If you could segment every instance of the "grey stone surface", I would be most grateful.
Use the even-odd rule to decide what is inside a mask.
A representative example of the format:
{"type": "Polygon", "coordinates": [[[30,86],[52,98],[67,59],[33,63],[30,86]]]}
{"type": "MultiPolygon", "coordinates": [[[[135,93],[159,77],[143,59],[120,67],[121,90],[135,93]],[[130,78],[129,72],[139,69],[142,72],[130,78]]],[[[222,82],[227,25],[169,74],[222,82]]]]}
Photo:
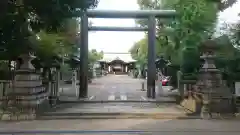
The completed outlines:
{"type": "MultiPolygon", "coordinates": [[[[107,135],[105,134],[118,135],[118,134],[125,135],[133,134],[142,135],[193,135],[191,134],[200,135],[238,135],[240,131],[239,127],[240,121],[236,120],[204,120],[194,119],[190,120],[164,119],[149,119],[143,118],[141,119],[92,119],[58,120],[36,120],[32,121],[12,122],[0,122],[0,131],[31,131],[35,130],[42,131],[63,131],[68,129],[69,133],[62,133],[65,135],[74,135],[70,132],[78,132],[79,134],[98,135],[107,135]],[[141,132],[137,133],[132,132],[133,130],[144,131],[150,131],[148,132],[141,132]],[[133,133],[123,133],[123,131],[129,131],[133,133]],[[108,131],[116,131],[111,133],[108,131]],[[88,133],[82,131],[89,131],[88,133]]],[[[74,109],[69,111],[84,111],[82,110],[88,111],[90,110],[100,112],[100,107],[104,110],[109,109],[113,110],[117,110],[121,109],[125,111],[140,110],[151,112],[180,112],[173,104],[139,103],[115,103],[91,104],[87,103],[83,104],[77,104],[77,103],[70,105],[69,103],[69,108],[63,109],[63,111],[69,110],[70,107],[74,109]]],[[[95,81],[91,84],[94,90],[89,93],[95,95],[99,94],[99,98],[108,99],[106,94],[119,91],[115,89],[108,79],[113,80],[121,80],[118,78],[109,76],[95,81]],[[104,84],[100,82],[104,82],[105,85],[109,83],[108,89],[104,89],[100,87],[104,84]],[[98,90],[100,92],[95,92],[98,90]]],[[[137,82],[134,84],[138,84],[139,80],[132,80],[132,82],[126,79],[122,80],[124,83],[122,86],[120,82],[114,82],[117,88],[125,88],[121,91],[128,92],[132,92],[133,98],[146,93],[136,89],[136,85],[128,88],[129,89],[124,89],[128,86],[133,82],[137,82]]],[[[53,135],[49,133],[44,135],[53,135]]]]}
{"type": "MultiPolygon", "coordinates": [[[[184,114],[184,110],[177,108],[177,104],[173,104],[150,102],[155,99],[146,99],[146,91],[140,91],[141,83],[145,80],[136,79],[132,79],[131,77],[124,75],[109,75],[104,77],[94,80],[92,84],[89,85],[89,97],[84,101],[98,101],[96,102],[76,102],[77,97],[73,94],[76,93],[70,88],[64,91],[61,95],[62,95],[60,99],[63,101],[70,101],[67,103],[65,103],[58,106],[60,109],[56,112],[57,110],[51,111],[57,113],[68,113],[70,116],[70,113],[109,113],[109,115],[113,113],[137,113],[154,114],[165,113],[184,114]],[[100,102],[102,101],[110,101],[108,102],[100,102]],[[118,101],[120,102],[113,102],[118,101]]],[[[168,97],[160,97],[161,101],[168,101],[173,100],[168,97]]],[[[166,86],[166,92],[168,90],[166,86]]]]}
{"type": "Polygon", "coordinates": [[[157,114],[162,113],[166,114],[169,113],[180,114],[184,114],[185,112],[182,108],[174,104],[164,104],[158,103],[160,104],[152,103],[87,103],[83,104],[85,103],[78,104],[80,103],[75,103],[70,106],[63,109],[57,111],[57,113],[100,113],[138,113],[157,114]]]}
{"type": "MultiPolygon", "coordinates": [[[[138,101],[145,100],[149,100],[146,96],[146,91],[141,91],[141,83],[144,82],[145,84],[145,90],[146,88],[146,80],[138,79],[134,79],[129,76],[125,75],[109,75],[96,79],[94,79],[92,83],[89,84],[89,91],[88,100],[96,100],[100,101],[115,100],[140,100],[138,101]]],[[[72,89],[70,85],[62,85],[61,89],[60,87],[61,94],[60,94],[62,99],[71,98],[76,98],[76,90],[72,89]]],[[[174,94],[174,93],[170,91],[171,86],[163,86],[165,96],[168,95],[174,94]]],[[[167,98],[162,97],[158,97],[158,99],[161,99],[166,100],[167,98]]]]}
{"type": "MultiPolygon", "coordinates": [[[[108,134],[115,135],[129,135],[134,133],[120,133],[126,131],[150,131],[147,133],[140,132],[134,134],[139,135],[194,135],[235,135],[239,135],[240,131],[239,126],[240,121],[230,120],[226,120],[222,121],[218,120],[179,120],[167,119],[163,120],[145,119],[118,119],[116,120],[59,120],[37,121],[14,122],[12,123],[0,123],[0,131],[14,131],[21,130],[21,131],[25,130],[29,131],[30,130],[53,131],[62,131],[67,130],[71,133],[64,133],[64,135],[73,135],[70,131],[77,131],[82,134],[85,134],[81,131],[101,131],[97,132],[88,133],[88,135],[104,135],[108,134]],[[110,133],[104,133],[104,131],[117,131],[110,133]]],[[[46,135],[52,135],[51,133],[46,135]]]]}

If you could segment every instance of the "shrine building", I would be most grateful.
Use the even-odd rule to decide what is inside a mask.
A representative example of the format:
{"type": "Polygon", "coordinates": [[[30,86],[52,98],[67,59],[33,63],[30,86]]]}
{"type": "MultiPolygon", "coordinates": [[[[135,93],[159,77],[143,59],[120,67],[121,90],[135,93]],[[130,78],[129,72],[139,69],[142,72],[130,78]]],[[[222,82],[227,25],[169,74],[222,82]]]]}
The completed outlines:
{"type": "Polygon", "coordinates": [[[121,74],[125,74],[129,72],[131,70],[135,68],[135,66],[136,60],[135,60],[132,58],[130,53],[104,53],[103,59],[102,59],[98,61],[100,64],[103,70],[107,71],[109,73],[121,74]]]}

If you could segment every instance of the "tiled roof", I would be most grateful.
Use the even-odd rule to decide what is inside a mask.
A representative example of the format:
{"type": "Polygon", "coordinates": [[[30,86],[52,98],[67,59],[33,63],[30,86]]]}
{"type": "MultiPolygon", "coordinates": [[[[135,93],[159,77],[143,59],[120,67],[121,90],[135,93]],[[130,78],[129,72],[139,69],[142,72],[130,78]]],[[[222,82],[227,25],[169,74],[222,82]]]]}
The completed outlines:
{"type": "Polygon", "coordinates": [[[98,61],[107,62],[111,62],[115,60],[120,60],[125,62],[128,63],[137,61],[133,59],[132,60],[131,54],[104,54],[104,55],[103,59],[102,59],[98,61]]]}

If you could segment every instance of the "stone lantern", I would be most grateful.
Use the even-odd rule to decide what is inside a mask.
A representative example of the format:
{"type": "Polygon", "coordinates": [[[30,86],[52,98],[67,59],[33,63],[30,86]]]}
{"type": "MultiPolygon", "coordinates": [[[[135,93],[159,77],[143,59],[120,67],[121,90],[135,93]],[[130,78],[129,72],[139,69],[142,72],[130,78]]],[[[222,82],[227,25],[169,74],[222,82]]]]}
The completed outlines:
{"type": "Polygon", "coordinates": [[[13,82],[13,91],[8,95],[9,99],[7,103],[6,114],[5,112],[2,116],[2,120],[24,120],[35,119],[36,117],[37,111],[40,106],[48,99],[48,95],[49,95],[42,83],[41,75],[38,73],[36,73],[35,69],[32,64],[31,62],[35,57],[29,53],[27,53],[20,55],[21,60],[22,59],[23,63],[17,71],[13,82]]]}
{"type": "Polygon", "coordinates": [[[201,93],[202,93],[203,105],[201,111],[201,116],[204,118],[210,118],[212,113],[225,113],[231,111],[231,106],[232,94],[229,88],[226,87],[222,80],[222,76],[220,70],[217,69],[214,63],[215,56],[214,52],[217,48],[218,50],[218,46],[214,41],[210,40],[205,41],[202,45],[201,43],[200,49],[203,51],[202,56],[199,57],[205,61],[199,71],[198,79],[197,84],[197,88],[196,92],[201,93]]]}

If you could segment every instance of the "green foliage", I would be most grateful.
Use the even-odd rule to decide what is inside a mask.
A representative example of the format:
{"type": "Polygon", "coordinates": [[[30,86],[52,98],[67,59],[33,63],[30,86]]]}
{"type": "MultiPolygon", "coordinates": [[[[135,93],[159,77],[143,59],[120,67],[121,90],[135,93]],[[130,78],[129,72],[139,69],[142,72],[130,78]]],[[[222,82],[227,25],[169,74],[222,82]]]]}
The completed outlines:
{"type": "Polygon", "coordinates": [[[67,18],[69,19],[65,19],[62,23],[61,26],[58,31],[57,33],[63,37],[65,37],[65,42],[67,42],[69,44],[76,44],[77,40],[76,38],[79,31],[79,20],[76,18],[67,18]]]}
{"type": "Polygon", "coordinates": [[[141,66],[147,62],[146,59],[147,61],[147,52],[148,54],[147,50],[148,46],[147,45],[147,38],[143,38],[143,39],[135,43],[132,47],[133,48],[130,48],[129,52],[130,52],[133,59],[137,60],[137,63],[141,65],[141,66]]]}
{"type": "Polygon", "coordinates": [[[64,27],[64,21],[68,18],[80,16],[82,11],[88,8],[92,8],[96,6],[98,1],[96,0],[10,0],[1,0],[0,7],[0,48],[6,49],[7,58],[17,56],[24,51],[28,51],[34,48],[31,41],[29,41],[29,37],[33,36],[40,31],[44,31],[48,33],[55,33],[61,31],[61,28],[64,27]],[[8,56],[7,54],[12,54],[8,56]]]}
{"type": "Polygon", "coordinates": [[[237,22],[237,23],[230,26],[230,33],[231,31],[230,35],[230,39],[233,39],[231,40],[233,44],[233,45],[239,49],[240,47],[240,21],[237,22]]]}
{"type": "Polygon", "coordinates": [[[28,14],[29,14],[33,15],[30,17],[34,19],[31,20],[31,25],[34,30],[41,29],[45,29],[49,31],[55,30],[60,27],[63,21],[67,18],[75,17],[80,15],[79,11],[84,10],[88,9],[86,8],[91,8],[96,6],[98,2],[97,0],[33,0],[16,0],[16,2],[12,4],[8,4],[8,6],[12,6],[14,11],[16,7],[19,3],[22,8],[24,12],[25,18],[27,18],[28,14]]]}
{"type": "Polygon", "coordinates": [[[60,68],[61,73],[69,73],[70,71],[69,70],[71,69],[69,64],[63,64],[65,65],[62,64],[60,68]]]}
{"type": "Polygon", "coordinates": [[[183,60],[181,64],[181,69],[183,73],[196,73],[198,68],[200,65],[200,57],[199,52],[197,48],[192,48],[186,47],[185,49],[184,47],[182,54],[183,54],[182,57],[183,60]]]}
{"type": "Polygon", "coordinates": [[[63,39],[62,38],[55,34],[48,34],[45,32],[41,31],[38,35],[39,36],[39,40],[37,52],[37,56],[39,56],[41,58],[46,60],[54,56],[59,53],[58,48],[60,48],[58,41],[63,39]]]}
{"type": "Polygon", "coordinates": [[[175,65],[171,64],[172,65],[168,65],[167,68],[167,76],[171,76],[170,83],[169,81],[171,87],[172,86],[177,88],[178,87],[177,84],[178,86],[177,73],[180,69],[179,65],[175,65]]]}
{"type": "MultiPolygon", "coordinates": [[[[185,63],[182,67],[197,65],[197,56],[199,56],[197,48],[199,44],[210,37],[214,31],[215,25],[218,9],[216,3],[203,0],[153,0],[155,1],[149,0],[138,0],[138,3],[141,9],[175,9],[178,15],[174,20],[172,19],[164,20],[166,19],[157,18],[157,44],[156,49],[157,55],[162,55],[166,57],[170,57],[173,64],[181,64],[185,63]],[[183,51],[183,49],[189,47],[190,47],[193,52],[183,51]],[[165,29],[170,29],[175,32],[169,32],[165,29]],[[191,64],[186,64],[188,62],[194,62],[191,64]]],[[[137,21],[142,27],[146,27],[147,22],[143,20],[137,21]]]]}
{"type": "Polygon", "coordinates": [[[175,25],[174,24],[176,36],[180,38],[182,42],[182,44],[189,45],[197,46],[200,42],[204,41],[211,36],[214,30],[215,26],[216,18],[217,14],[217,10],[215,6],[215,4],[207,2],[204,0],[197,0],[199,1],[191,0],[182,0],[178,2],[176,6],[175,6],[177,11],[180,15],[177,17],[177,21],[175,25]]]}
{"type": "Polygon", "coordinates": [[[180,41],[180,46],[175,46],[177,47],[179,51],[183,49],[182,54],[181,61],[181,69],[183,73],[194,73],[199,66],[199,56],[198,51],[197,49],[201,42],[203,42],[209,38],[212,34],[214,30],[216,21],[217,11],[216,5],[213,3],[206,2],[205,0],[201,0],[197,1],[193,0],[182,0],[177,2],[175,6],[174,6],[176,10],[180,15],[176,17],[177,21],[173,26],[175,30],[175,35],[178,39],[176,40],[180,41]]]}
{"type": "Polygon", "coordinates": [[[0,69],[1,71],[4,70],[2,71],[6,70],[5,71],[9,69],[9,65],[8,61],[6,61],[0,60],[0,69]]]}
{"type": "Polygon", "coordinates": [[[103,52],[101,51],[102,52],[97,52],[97,50],[96,49],[92,49],[89,53],[89,62],[92,63],[97,62],[95,61],[99,60],[103,58],[103,52]]]}
{"type": "Polygon", "coordinates": [[[217,58],[215,61],[217,68],[221,70],[223,74],[225,81],[226,79],[228,83],[232,83],[233,81],[240,80],[240,76],[239,78],[240,72],[240,64],[239,66],[240,58],[239,43],[240,39],[239,30],[239,24],[240,22],[236,22],[238,23],[231,25],[227,25],[229,26],[224,29],[228,30],[229,29],[231,31],[226,34],[219,37],[214,40],[221,46],[219,50],[216,52],[217,58]]]}

